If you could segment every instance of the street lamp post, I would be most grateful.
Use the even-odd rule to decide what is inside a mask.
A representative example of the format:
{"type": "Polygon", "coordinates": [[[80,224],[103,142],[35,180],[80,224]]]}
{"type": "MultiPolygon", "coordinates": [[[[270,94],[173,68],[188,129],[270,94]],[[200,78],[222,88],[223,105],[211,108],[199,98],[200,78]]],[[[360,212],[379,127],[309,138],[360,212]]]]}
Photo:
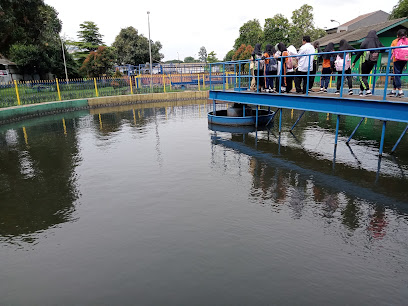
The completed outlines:
{"type": "Polygon", "coordinates": [[[151,48],[150,31],[150,21],[149,17],[150,13],[151,12],[147,11],[148,17],[148,27],[149,43],[149,47],[150,63],[150,76],[151,74],[150,82],[150,86],[152,89],[152,59],[151,48]]]}
{"type": "Polygon", "coordinates": [[[339,22],[335,20],[332,19],[329,21],[333,22],[337,22],[338,24],[338,26],[340,26],[340,22],[339,22]]]}
{"type": "Polygon", "coordinates": [[[65,52],[63,44],[62,38],[60,37],[61,44],[63,56],[64,67],[65,69],[66,82],[68,85],[68,79],[67,68],[66,63],[65,52]]]}

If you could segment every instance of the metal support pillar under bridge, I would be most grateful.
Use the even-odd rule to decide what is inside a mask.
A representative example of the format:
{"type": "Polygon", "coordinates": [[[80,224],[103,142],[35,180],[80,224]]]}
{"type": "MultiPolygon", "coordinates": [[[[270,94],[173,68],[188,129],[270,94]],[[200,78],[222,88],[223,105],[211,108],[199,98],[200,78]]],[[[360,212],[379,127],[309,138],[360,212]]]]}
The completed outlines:
{"type": "MultiPolygon", "coordinates": [[[[393,153],[408,129],[408,103],[401,101],[392,101],[376,100],[374,96],[370,99],[357,97],[349,98],[324,96],[318,95],[274,94],[243,91],[223,90],[219,91],[210,89],[209,98],[213,100],[215,105],[215,101],[218,101],[246,104],[270,107],[276,107],[280,109],[291,109],[316,112],[329,113],[337,116],[335,144],[336,149],[338,136],[340,116],[355,116],[365,118],[377,119],[383,121],[379,153],[382,157],[385,136],[386,122],[391,121],[407,123],[407,126],[394,146],[391,153],[393,153]]],[[[359,123],[346,143],[348,143],[360,124],[359,123]]],[[[296,123],[291,127],[292,131],[303,114],[303,112],[296,123]]],[[[282,115],[279,119],[279,126],[281,126],[282,115]]]]}

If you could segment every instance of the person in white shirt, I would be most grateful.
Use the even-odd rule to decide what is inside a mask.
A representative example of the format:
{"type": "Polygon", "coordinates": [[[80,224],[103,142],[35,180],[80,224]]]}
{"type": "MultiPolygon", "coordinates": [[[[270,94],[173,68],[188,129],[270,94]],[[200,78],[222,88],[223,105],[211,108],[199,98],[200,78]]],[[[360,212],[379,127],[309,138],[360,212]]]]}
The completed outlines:
{"type": "Polygon", "coordinates": [[[296,92],[305,94],[307,89],[307,74],[309,70],[312,74],[313,68],[313,56],[306,56],[306,55],[315,53],[315,49],[310,42],[311,41],[310,36],[303,36],[302,45],[299,50],[298,55],[304,55],[299,58],[297,75],[301,75],[295,77],[295,82],[296,92]],[[302,85],[303,82],[303,86],[302,85]]]}

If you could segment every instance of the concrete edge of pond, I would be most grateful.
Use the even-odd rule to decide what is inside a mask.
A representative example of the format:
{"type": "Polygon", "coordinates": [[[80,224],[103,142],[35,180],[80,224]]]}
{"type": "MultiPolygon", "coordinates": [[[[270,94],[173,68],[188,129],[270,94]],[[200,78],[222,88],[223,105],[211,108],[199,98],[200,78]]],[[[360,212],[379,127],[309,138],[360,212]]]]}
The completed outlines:
{"type": "Polygon", "coordinates": [[[95,98],[62,101],[50,102],[46,102],[35,104],[16,106],[0,109],[0,125],[2,125],[35,117],[50,115],[58,113],[90,108],[106,107],[130,104],[135,104],[153,102],[169,101],[188,100],[198,100],[208,98],[208,91],[186,91],[184,92],[158,93],[141,94],[118,96],[99,97],[95,98]]]}

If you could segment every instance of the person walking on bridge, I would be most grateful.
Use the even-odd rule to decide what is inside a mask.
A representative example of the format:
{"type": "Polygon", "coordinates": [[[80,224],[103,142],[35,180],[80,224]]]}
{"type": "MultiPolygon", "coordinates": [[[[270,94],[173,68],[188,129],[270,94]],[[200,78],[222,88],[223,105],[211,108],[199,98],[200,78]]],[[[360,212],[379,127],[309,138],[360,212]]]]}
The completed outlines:
{"type": "MultiPolygon", "coordinates": [[[[396,49],[393,49],[394,69],[394,74],[401,74],[403,71],[408,59],[408,48],[400,48],[396,49]]],[[[396,46],[404,46],[408,45],[407,32],[404,28],[397,31],[397,39],[396,46]]],[[[398,91],[395,95],[400,98],[404,96],[401,86],[401,75],[394,75],[394,89],[398,89],[398,91]]]]}
{"type": "Polygon", "coordinates": [[[264,54],[265,60],[266,90],[268,92],[275,92],[274,85],[274,77],[269,77],[272,75],[276,76],[278,68],[277,61],[274,57],[275,50],[273,46],[269,44],[266,47],[264,54]]]}
{"type": "MultiPolygon", "coordinates": [[[[321,77],[321,86],[320,93],[327,93],[327,89],[329,85],[330,80],[330,76],[329,76],[332,72],[333,54],[323,54],[322,56],[323,60],[322,71],[322,75],[326,75],[321,77]]],[[[324,50],[324,52],[333,52],[334,50],[334,45],[331,41],[330,44],[329,42],[324,50]]]]}
{"type": "MultiPolygon", "coordinates": [[[[280,42],[277,46],[277,50],[274,57],[279,58],[280,56],[280,63],[281,61],[280,70],[281,68],[280,74],[282,75],[281,90],[282,93],[289,92],[292,90],[293,85],[293,63],[292,58],[286,57],[287,58],[282,58],[282,56],[288,56],[290,55],[284,43],[280,42]]],[[[276,87],[279,88],[278,85],[277,83],[276,87]]]]}
{"type": "Polygon", "coordinates": [[[261,49],[261,44],[257,43],[259,44],[256,44],[253,52],[251,58],[254,64],[254,73],[255,79],[258,85],[258,89],[260,93],[264,88],[265,86],[264,70],[265,62],[261,49]]]}
{"type": "Polygon", "coordinates": [[[301,48],[299,50],[298,55],[304,55],[299,57],[297,74],[302,76],[295,77],[296,92],[305,94],[308,89],[307,86],[307,74],[309,70],[311,74],[313,70],[313,57],[307,55],[315,53],[315,48],[311,45],[311,41],[310,36],[305,35],[307,36],[303,36],[301,48]],[[303,82],[303,86],[302,85],[303,82]],[[303,87],[303,91],[302,88],[303,87]]]}
{"type": "MultiPolygon", "coordinates": [[[[353,68],[361,55],[365,55],[360,59],[360,74],[369,74],[373,68],[377,63],[380,51],[381,50],[375,50],[373,51],[359,51],[356,56],[353,62],[353,68]]],[[[360,49],[371,49],[384,47],[380,41],[375,30],[370,30],[363,42],[361,44],[360,49]]],[[[368,76],[362,76],[360,79],[360,91],[358,95],[363,96],[364,89],[366,92],[367,96],[373,95],[369,87],[368,80],[368,76]]]]}
{"type": "MultiPolygon", "coordinates": [[[[351,95],[353,94],[352,84],[351,69],[351,53],[345,52],[347,53],[341,52],[337,55],[335,63],[336,70],[338,74],[337,79],[337,89],[335,93],[336,94],[340,94],[341,84],[343,67],[344,65],[344,73],[346,76],[348,84],[349,90],[348,94],[351,95]],[[344,53],[346,58],[345,61],[346,61],[344,64],[344,53]]],[[[350,45],[349,44],[344,38],[340,42],[338,51],[355,50],[355,48],[350,45]]]]}
{"type": "Polygon", "coordinates": [[[322,52],[320,48],[320,43],[319,41],[315,41],[313,44],[314,49],[315,47],[315,52],[313,53],[316,53],[313,58],[313,69],[310,74],[311,74],[309,84],[309,90],[312,90],[314,84],[315,78],[317,71],[318,67],[319,57],[318,53],[320,53],[322,52]]]}

